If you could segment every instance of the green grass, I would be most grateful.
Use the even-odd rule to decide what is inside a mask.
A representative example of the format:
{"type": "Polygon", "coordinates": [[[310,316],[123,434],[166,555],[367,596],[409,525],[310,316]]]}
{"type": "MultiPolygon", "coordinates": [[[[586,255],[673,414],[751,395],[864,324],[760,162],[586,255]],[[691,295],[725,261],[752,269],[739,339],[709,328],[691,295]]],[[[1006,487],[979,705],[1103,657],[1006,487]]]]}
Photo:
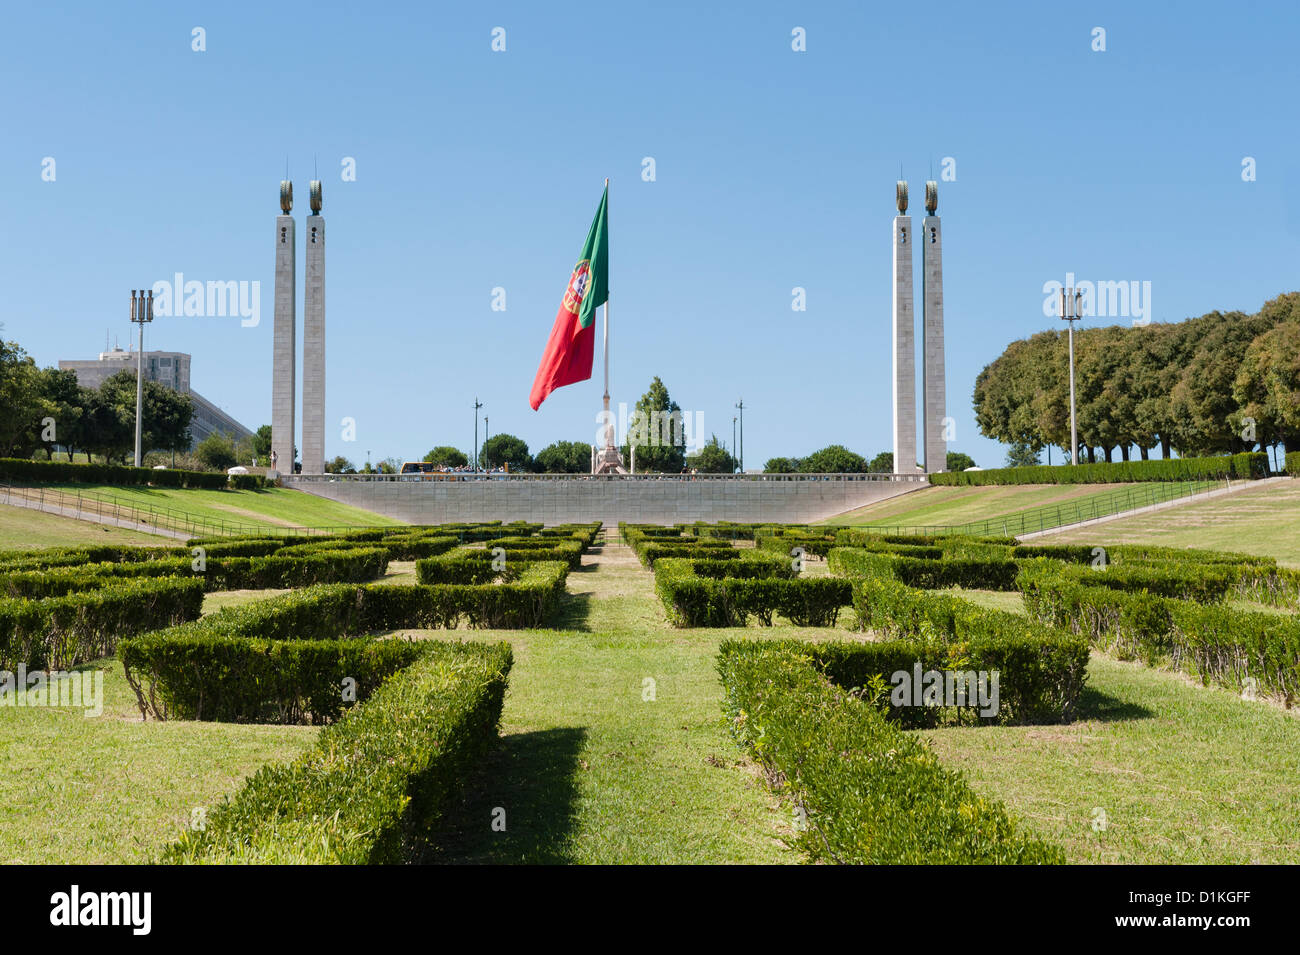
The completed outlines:
{"type": "Polygon", "coordinates": [[[944,764],[965,770],[977,788],[1004,801],[1031,829],[1063,846],[1073,863],[1209,864],[1300,863],[1300,831],[1295,824],[1300,804],[1300,719],[1263,702],[1246,702],[1228,691],[1194,686],[1177,674],[1105,658],[1094,652],[1080,720],[1067,726],[985,727],[925,731],[944,764]],[[1105,813],[1106,828],[1094,832],[1095,809],[1105,813]]]}
{"type": "Polygon", "coordinates": [[[216,490],[80,484],[52,484],[45,487],[70,495],[81,495],[83,499],[112,501],[121,507],[151,508],[164,514],[164,526],[175,526],[175,521],[187,517],[208,522],[243,525],[245,532],[274,527],[345,527],[390,526],[402,523],[384,516],[289,488],[276,488],[260,490],[216,490]]]}
{"type": "MultiPolygon", "coordinates": [[[[791,816],[722,726],[715,662],[718,644],[737,630],[672,629],[653,593],[653,577],[624,545],[610,544],[584,557],[584,567],[569,576],[569,596],[556,629],[528,631],[414,631],[428,639],[510,640],[516,656],[503,716],[502,740],[450,814],[429,861],[592,863],[794,863],[804,856],[789,846],[791,816]],[[505,810],[506,831],[492,830],[493,811],[505,810]],[[654,701],[643,699],[647,679],[654,680],[654,701]]],[[[1081,721],[1068,726],[970,727],[925,731],[945,764],[965,770],[979,792],[1003,800],[1028,828],[1063,845],[1071,862],[1300,862],[1300,719],[1269,704],[1243,702],[1227,691],[1197,687],[1180,675],[1093,655],[1081,721]],[[1105,810],[1108,828],[1093,832],[1094,809],[1105,810]]],[[[0,756],[12,770],[0,779],[0,861],[141,862],[176,835],[193,807],[211,805],[261,764],[296,754],[316,733],[311,727],[244,726],[189,722],[141,723],[117,663],[105,660],[108,706],[97,720],[66,711],[0,708],[0,756]]],[[[844,628],[752,627],[743,632],[756,638],[869,639],[844,628]]],[[[207,595],[204,612],[268,597],[270,592],[244,591],[207,595]]],[[[1019,594],[957,591],[987,606],[1020,611],[1019,594]]],[[[409,582],[414,565],[393,563],[386,581],[409,582]]]]}
{"type": "Polygon", "coordinates": [[[1199,548],[1239,552],[1273,557],[1286,566],[1300,566],[1300,481],[1293,480],[1253,488],[1198,502],[1194,501],[1167,510],[1125,518],[1036,538],[1033,543],[1142,543],[1173,547],[1199,548]]]}
{"type": "Polygon", "coordinates": [[[959,528],[982,534],[1016,534],[1080,520],[1086,517],[1159,502],[1217,486],[1215,482],[1155,482],[1106,485],[1041,485],[962,487],[932,486],[826,519],[825,524],[884,528],[914,528],[937,527],[959,528]]]}
{"type": "Polygon", "coordinates": [[[105,706],[100,717],[87,718],[81,710],[0,706],[0,816],[0,864],[91,864],[144,862],[183,830],[195,808],[212,806],[262,764],[295,756],[319,731],[314,727],[245,725],[175,721],[143,723],[119,662],[108,658],[78,669],[103,669],[105,706]]]}
{"type": "Polygon", "coordinates": [[[162,537],[73,519],[20,507],[0,506],[0,550],[26,550],[49,547],[95,544],[112,544],[150,546],[167,546],[175,542],[162,537]]]}

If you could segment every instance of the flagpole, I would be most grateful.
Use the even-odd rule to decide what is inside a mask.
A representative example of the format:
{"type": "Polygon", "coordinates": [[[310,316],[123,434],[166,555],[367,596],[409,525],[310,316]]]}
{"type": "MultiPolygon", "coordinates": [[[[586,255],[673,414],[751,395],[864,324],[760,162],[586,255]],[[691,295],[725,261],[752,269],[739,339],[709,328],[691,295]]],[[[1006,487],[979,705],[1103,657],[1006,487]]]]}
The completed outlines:
{"type": "MultiPolygon", "coordinates": [[[[614,448],[613,437],[613,427],[610,415],[609,373],[609,295],[607,287],[603,315],[604,359],[604,384],[603,405],[606,423],[606,431],[605,438],[606,448],[614,448]]],[[[605,180],[606,198],[606,217],[605,228],[608,233],[608,197],[609,181],[608,176],[605,180]]],[[[607,282],[609,273],[607,259],[606,268],[607,282]]]]}

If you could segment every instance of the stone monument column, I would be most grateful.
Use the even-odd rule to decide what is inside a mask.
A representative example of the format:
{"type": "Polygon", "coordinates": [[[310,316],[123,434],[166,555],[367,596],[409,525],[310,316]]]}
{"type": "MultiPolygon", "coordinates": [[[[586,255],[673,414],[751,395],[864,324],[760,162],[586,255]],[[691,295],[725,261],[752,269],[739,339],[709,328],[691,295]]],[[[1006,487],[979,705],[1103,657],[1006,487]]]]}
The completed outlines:
{"type": "Polygon", "coordinates": [[[946,415],[943,278],[941,221],[937,214],[937,182],[929,180],[926,184],[926,210],[921,237],[923,280],[924,285],[922,329],[923,369],[922,373],[924,470],[928,473],[946,471],[946,442],[944,438],[944,419],[946,415]]]}
{"type": "Polygon", "coordinates": [[[305,221],[306,268],[305,273],[303,375],[302,399],[303,403],[303,434],[302,461],[304,473],[317,474],[324,472],[325,453],[325,222],[320,213],[322,205],[322,189],[320,180],[310,182],[309,193],[312,213],[305,221]]]}
{"type": "Polygon", "coordinates": [[[899,214],[893,218],[892,344],[893,348],[893,448],[895,473],[915,473],[917,461],[917,442],[913,268],[911,217],[907,215],[908,193],[906,181],[899,180],[896,185],[896,201],[899,214]]]}
{"type": "Polygon", "coordinates": [[[291,181],[283,180],[280,187],[280,202],[282,213],[276,220],[276,249],[274,291],[272,392],[272,450],[276,457],[276,468],[282,473],[292,473],[294,459],[296,383],[296,283],[295,224],[291,214],[293,197],[291,181]]]}

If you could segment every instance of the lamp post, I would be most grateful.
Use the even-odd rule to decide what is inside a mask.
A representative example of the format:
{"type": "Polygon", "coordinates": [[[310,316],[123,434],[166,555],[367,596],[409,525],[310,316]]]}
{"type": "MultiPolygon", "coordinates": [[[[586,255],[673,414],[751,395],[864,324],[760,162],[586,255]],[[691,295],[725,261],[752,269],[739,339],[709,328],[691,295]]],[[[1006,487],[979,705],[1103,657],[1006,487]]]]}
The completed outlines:
{"type": "Polygon", "coordinates": [[[142,417],[143,395],[143,340],[144,324],[153,320],[153,291],[149,290],[146,297],[145,289],[137,291],[131,290],[131,323],[139,323],[139,345],[137,355],[137,382],[134,463],[136,467],[142,467],[142,417]]]}
{"type": "Polygon", "coordinates": [[[486,446],[490,438],[490,433],[489,418],[486,414],[483,419],[484,423],[484,446],[483,444],[484,464],[485,468],[490,471],[490,460],[487,459],[486,454],[486,446]]]}
{"type": "Polygon", "coordinates": [[[744,407],[743,398],[738,402],[739,414],[739,464],[741,473],[744,474],[744,407]]]}
{"type": "Polygon", "coordinates": [[[474,445],[474,449],[473,470],[477,473],[479,469],[478,456],[478,410],[482,408],[483,404],[475,396],[474,407],[475,413],[474,417],[475,421],[474,426],[475,430],[474,445]]]}
{"type": "Polygon", "coordinates": [[[736,467],[736,463],[738,459],[736,456],[737,449],[736,438],[736,433],[737,417],[733,415],[733,439],[731,449],[732,447],[733,465],[733,474],[736,467]]]}
{"type": "Polygon", "coordinates": [[[1082,318],[1082,292],[1078,289],[1068,290],[1062,287],[1059,308],[1059,317],[1068,323],[1069,331],[1070,416],[1071,420],[1071,465],[1078,464],[1078,448],[1075,387],[1075,370],[1073,336],[1073,324],[1082,318]]]}

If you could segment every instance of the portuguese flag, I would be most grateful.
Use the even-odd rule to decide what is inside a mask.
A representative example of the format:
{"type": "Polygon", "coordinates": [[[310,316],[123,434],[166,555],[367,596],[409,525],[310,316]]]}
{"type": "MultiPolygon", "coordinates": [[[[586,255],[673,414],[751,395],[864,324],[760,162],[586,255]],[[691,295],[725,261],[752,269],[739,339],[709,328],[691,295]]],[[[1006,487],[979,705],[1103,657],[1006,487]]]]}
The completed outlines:
{"type": "Polygon", "coordinates": [[[578,261],[573,268],[532,387],[529,404],[536,411],[549,394],[557,388],[591,378],[594,350],[596,308],[606,302],[608,297],[608,240],[607,217],[608,185],[607,184],[578,261]]]}

